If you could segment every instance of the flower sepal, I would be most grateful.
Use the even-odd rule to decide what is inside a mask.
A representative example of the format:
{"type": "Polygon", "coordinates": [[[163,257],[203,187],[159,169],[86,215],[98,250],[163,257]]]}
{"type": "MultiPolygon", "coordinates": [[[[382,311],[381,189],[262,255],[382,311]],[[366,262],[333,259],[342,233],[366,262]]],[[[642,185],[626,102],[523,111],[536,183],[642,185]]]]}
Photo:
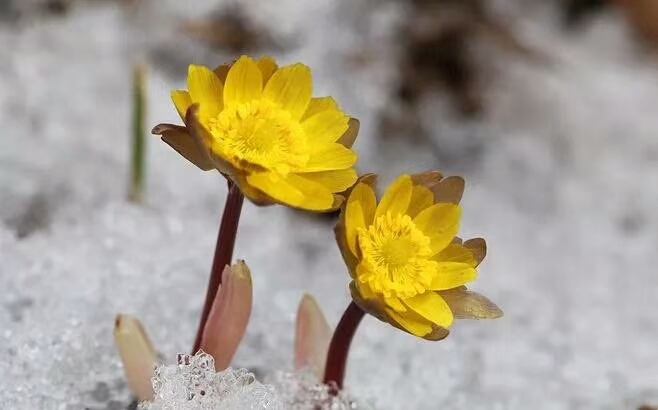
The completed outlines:
{"type": "Polygon", "coordinates": [[[456,319],[495,319],[503,316],[503,311],[494,303],[484,296],[476,292],[468,290],[465,286],[438,292],[450,307],[453,314],[456,319]]]}

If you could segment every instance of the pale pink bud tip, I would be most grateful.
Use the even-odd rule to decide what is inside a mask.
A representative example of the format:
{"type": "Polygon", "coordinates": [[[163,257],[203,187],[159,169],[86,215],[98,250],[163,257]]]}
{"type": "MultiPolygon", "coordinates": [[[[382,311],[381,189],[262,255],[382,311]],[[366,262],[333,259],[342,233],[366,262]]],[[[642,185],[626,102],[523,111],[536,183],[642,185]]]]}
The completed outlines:
{"type": "Polygon", "coordinates": [[[250,270],[244,261],[238,261],[237,263],[224,269],[222,277],[222,284],[215,298],[203,332],[200,348],[214,357],[216,370],[223,370],[229,366],[245,333],[250,316],[252,307],[253,290],[250,270]]]}
{"type": "Polygon", "coordinates": [[[332,332],[322,311],[318,303],[311,295],[305,294],[302,298],[299,305],[297,313],[295,348],[295,369],[310,368],[317,376],[319,381],[323,377],[326,362],[326,358],[332,332]]]}

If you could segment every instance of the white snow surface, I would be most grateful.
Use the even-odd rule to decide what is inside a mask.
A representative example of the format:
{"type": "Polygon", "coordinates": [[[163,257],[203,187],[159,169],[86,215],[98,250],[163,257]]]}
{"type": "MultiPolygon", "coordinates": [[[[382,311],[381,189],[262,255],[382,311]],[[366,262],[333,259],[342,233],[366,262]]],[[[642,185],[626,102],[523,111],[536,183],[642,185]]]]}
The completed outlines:
{"type": "MultiPolygon", "coordinates": [[[[486,236],[490,251],[473,288],[490,297],[506,311],[503,319],[485,322],[457,322],[449,339],[435,344],[418,340],[370,317],[365,320],[354,339],[345,383],[353,394],[380,409],[630,409],[658,399],[658,277],[654,260],[658,247],[658,73],[653,61],[636,48],[619,15],[605,14],[576,34],[562,33],[550,6],[524,1],[498,0],[492,4],[521,40],[551,57],[551,64],[535,64],[512,54],[494,51],[486,68],[493,78],[484,93],[489,111],[480,121],[456,120],[439,97],[427,97],[420,114],[443,158],[437,161],[427,141],[402,136],[383,138],[378,130],[378,113],[389,104],[395,68],[394,26],[405,10],[391,2],[284,1],[246,2],[249,15],[292,46],[274,55],[282,62],[303,61],[314,69],[316,95],[332,94],[362,125],[358,144],[361,170],[380,173],[385,183],[401,172],[417,172],[432,168],[466,176],[468,183],[464,200],[463,237],[486,236]]],[[[131,64],[142,51],[152,56],[149,124],[179,121],[169,99],[170,89],[183,87],[186,63],[217,64],[235,56],[213,54],[171,32],[175,16],[200,16],[218,2],[181,2],[166,0],[130,19],[114,4],[102,2],[77,3],[67,17],[44,17],[0,26],[0,409],[123,409],[131,402],[112,337],[114,315],[120,311],[140,317],[164,358],[189,350],[197,326],[226,185],[217,173],[202,173],[154,137],[149,143],[148,205],[139,207],[126,202],[129,152],[131,64]]],[[[295,309],[304,291],[315,295],[333,325],[349,301],[346,271],[333,238],[332,222],[280,207],[259,208],[246,203],[234,257],[247,259],[255,281],[253,317],[234,364],[262,375],[291,367],[295,309]]]]}

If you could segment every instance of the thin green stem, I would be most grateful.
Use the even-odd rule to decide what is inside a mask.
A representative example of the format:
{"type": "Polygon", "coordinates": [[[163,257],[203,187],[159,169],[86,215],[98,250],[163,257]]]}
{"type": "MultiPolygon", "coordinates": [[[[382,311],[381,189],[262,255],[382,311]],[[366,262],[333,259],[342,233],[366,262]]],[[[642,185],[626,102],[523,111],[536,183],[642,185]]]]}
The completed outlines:
{"type": "Polygon", "coordinates": [[[331,392],[336,393],[343,388],[347,358],[351,342],[356,331],[365,313],[353,300],[346,309],[334,332],[329,346],[325,370],[324,383],[335,389],[331,392]]]}
{"type": "Polygon", "coordinates": [[[137,63],[134,68],[133,87],[133,107],[132,130],[132,150],[131,173],[131,182],[129,194],[130,201],[137,203],[142,203],[145,199],[146,171],[146,139],[145,135],[146,119],[146,109],[147,101],[146,99],[147,67],[145,63],[137,63]]]}
{"type": "Polygon", "coordinates": [[[222,274],[225,267],[231,263],[244,196],[237,184],[229,182],[229,191],[227,196],[222,218],[217,239],[215,252],[204,305],[192,353],[193,354],[199,350],[202,336],[213,302],[221,284],[222,274]]]}

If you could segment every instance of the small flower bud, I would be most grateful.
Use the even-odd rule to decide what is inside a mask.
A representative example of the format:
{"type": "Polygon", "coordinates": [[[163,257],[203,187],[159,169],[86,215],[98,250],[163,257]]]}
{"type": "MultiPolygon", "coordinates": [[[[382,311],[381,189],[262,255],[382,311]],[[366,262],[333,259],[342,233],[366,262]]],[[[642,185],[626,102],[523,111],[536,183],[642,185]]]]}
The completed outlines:
{"type": "Polygon", "coordinates": [[[222,284],[213,303],[201,340],[201,350],[213,356],[215,360],[215,366],[218,371],[227,368],[230,364],[239,344],[244,336],[251,312],[253,292],[251,274],[249,269],[244,261],[238,261],[237,263],[224,269],[222,279],[222,284]]]}
{"type": "Polygon", "coordinates": [[[156,364],[156,352],[147,334],[139,320],[131,316],[123,314],[118,314],[115,320],[114,336],[116,345],[123,364],[126,377],[130,391],[137,397],[138,401],[152,400],[153,396],[153,389],[151,381],[156,364]]]}

